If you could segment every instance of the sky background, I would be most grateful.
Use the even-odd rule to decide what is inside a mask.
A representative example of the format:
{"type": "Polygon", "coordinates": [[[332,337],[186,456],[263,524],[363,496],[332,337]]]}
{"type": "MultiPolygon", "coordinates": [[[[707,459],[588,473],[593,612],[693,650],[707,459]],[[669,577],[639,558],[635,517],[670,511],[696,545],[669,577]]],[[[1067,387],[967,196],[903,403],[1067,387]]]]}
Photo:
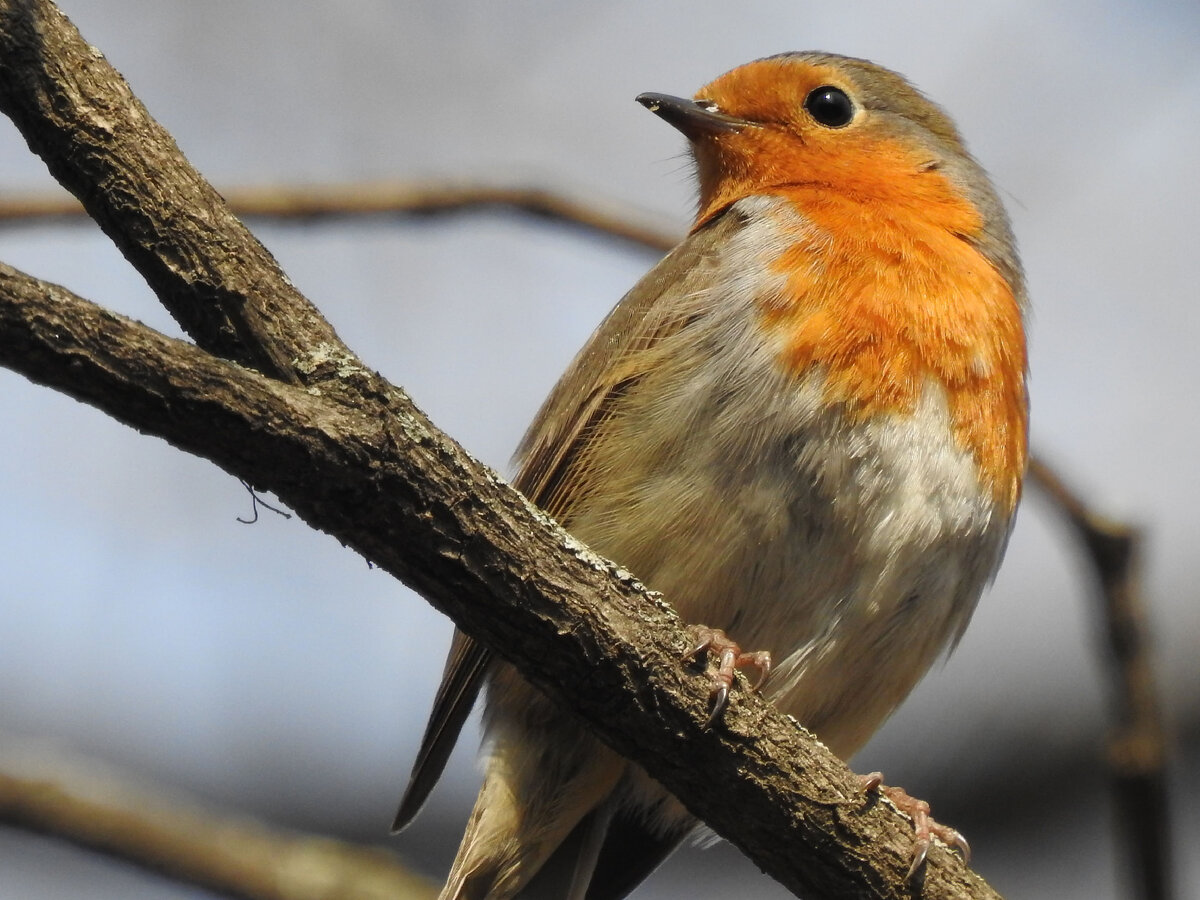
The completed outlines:
{"type": "MultiPolygon", "coordinates": [[[[194,163],[215,185],[321,184],[379,178],[477,179],[564,189],[621,205],[682,234],[694,202],[682,137],[632,101],[643,90],[686,95],[732,66],[783,50],[820,49],[866,57],[902,72],[949,110],[1002,192],[1022,247],[1034,309],[1031,325],[1032,445],[1103,511],[1146,528],[1145,574],[1164,696],[1175,735],[1174,810],[1181,896],[1200,896],[1200,788],[1182,773],[1200,763],[1200,623],[1196,468],[1200,201],[1200,5],[1188,2],[740,2],[247,2],[243,0],[64,0],[63,9],[109,58],[194,163]]],[[[267,513],[249,527],[250,498],[233,477],[3,370],[0,377],[0,764],[23,771],[81,754],[140,779],[287,826],[385,844],[434,877],[446,869],[476,789],[471,735],[420,820],[399,839],[385,837],[440,672],[451,625],[421,600],[327,536],[267,513]]],[[[1006,897],[1119,898],[1103,769],[1106,693],[1089,581],[1050,508],[1031,494],[1021,512],[1005,566],[954,657],[928,678],[854,763],[859,772],[879,768],[971,838],[977,868],[1006,897]]],[[[384,219],[251,227],[361,358],[407,390],[443,429],[500,471],[545,393],[601,317],[654,261],[654,255],[537,222],[493,214],[412,223],[384,219]]],[[[175,335],[180,331],[97,228],[84,223],[0,227],[0,259],[175,335]]],[[[207,895],[46,840],[0,828],[0,897],[184,898],[207,895]]],[[[772,898],[786,895],[728,847],[679,854],[637,897],[684,897],[691,877],[772,898]]],[[[56,191],[54,183],[8,122],[0,122],[0,192],[56,191]]]]}

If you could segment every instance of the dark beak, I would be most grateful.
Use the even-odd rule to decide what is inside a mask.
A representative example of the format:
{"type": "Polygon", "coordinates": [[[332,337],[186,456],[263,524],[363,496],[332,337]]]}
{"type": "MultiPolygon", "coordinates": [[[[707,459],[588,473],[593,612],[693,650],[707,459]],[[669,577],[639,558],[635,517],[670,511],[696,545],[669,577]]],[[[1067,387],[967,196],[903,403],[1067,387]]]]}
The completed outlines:
{"type": "Polygon", "coordinates": [[[659,93],[641,93],[635,100],[677,129],[691,140],[706,136],[740,131],[754,123],[720,112],[713,104],[703,100],[692,100],[659,93]]]}

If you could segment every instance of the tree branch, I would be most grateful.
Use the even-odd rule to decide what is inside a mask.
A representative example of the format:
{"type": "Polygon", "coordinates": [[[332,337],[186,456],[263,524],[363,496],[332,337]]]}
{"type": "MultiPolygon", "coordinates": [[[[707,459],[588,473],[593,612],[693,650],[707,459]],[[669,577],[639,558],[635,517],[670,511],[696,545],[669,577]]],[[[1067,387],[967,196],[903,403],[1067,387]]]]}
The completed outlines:
{"type": "Polygon", "coordinates": [[[41,157],[56,180],[73,193],[183,327],[202,346],[216,354],[287,380],[298,380],[292,361],[302,351],[338,341],[332,328],[286,278],[271,255],[228,210],[219,194],[186,160],[171,136],[151,117],[124,80],[51,3],[28,0],[5,0],[0,7],[0,109],[14,121],[31,149],[41,157]]]}
{"type": "Polygon", "coordinates": [[[428,882],[406,870],[388,852],[324,838],[282,832],[245,818],[219,816],[122,784],[115,787],[107,780],[99,797],[96,783],[60,771],[53,779],[0,773],[0,822],[53,835],[123,860],[131,860],[174,878],[247,900],[381,900],[385,899],[432,900],[437,891],[428,882]]]}
{"type": "MultiPolygon", "coordinates": [[[[231,212],[238,216],[281,221],[307,221],[378,215],[421,217],[504,209],[575,228],[592,235],[622,241],[642,249],[665,252],[679,242],[680,234],[639,219],[632,211],[596,198],[585,198],[537,187],[451,181],[413,181],[389,180],[322,185],[279,185],[264,187],[233,187],[220,191],[231,212]]],[[[38,195],[0,197],[0,226],[35,221],[84,219],[85,211],[73,197],[38,195]]]]}
{"type": "MultiPolygon", "coordinates": [[[[311,525],[329,532],[428,597],[432,603],[517,666],[538,685],[584,716],[614,748],[637,760],[722,833],[729,836],[767,870],[793,889],[825,896],[906,897],[902,878],[912,838],[907,822],[889,809],[867,802],[845,766],[757,695],[742,695],[718,732],[705,732],[707,681],[679,664],[688,640],[673,612],[627,574],[591,554],[430,425],[401,392],[368,373],[353,370],[343,377],[371,385],[373,399],[349,408],[317,391],[276,381],[95,306],[67,292],[0,265],[0,363],[94,405],[143,432],[154,433],[280,495],[311,525]],[[727,785],[718,801],[710,785],[727,785]]],[[[928,873],[927,897],[992,896],[946,851],[928,873]]]]}
{"type": "MultiPolygon", "coordinates": [[[[400,390],[361,366],[230,214],[101,57],[47,0],[0,1],[0,103],[52,169],[82,200],[197,341],[197,347],[167,337],[7,267],[0,271],[0,362],[275,492],[313,526],[326,530],[414,588],[587,722],[618,751],[637,761],[701,817],[792,890],[826,897],[911,897],[903,880],[913,838],[907,821],[884,802],[867,802],[848,770],[809,735],[756,695],[739,695],[720,729],[706,732],[707,681],[679,664],[687,639],[673,612],[626,573],[593,555],[433,427],[400,390]]],[[[948,851],[935,847],[923,890],[927,898],[996,896],[948,851]]]]}
{"type": "Polygon", "coordinates": [[[1168,900],[1174,893],[1171,882],[1169,808],[1166,772],[1167,753],[1165,732],[1152,661],[1150,629],[1139,577],[1141,534],[1134,528],[1096,515],[1044,462],[1033,460],[1029,475],[1054,503],[1072,529],[1098,579],[1101,619],[1108,640],[1114,714],[1107,756],[1115,803],[1114,813],[1121,844],[1126,850],[1126,868],[1134,895],[1145,900],[1168,900]]]}

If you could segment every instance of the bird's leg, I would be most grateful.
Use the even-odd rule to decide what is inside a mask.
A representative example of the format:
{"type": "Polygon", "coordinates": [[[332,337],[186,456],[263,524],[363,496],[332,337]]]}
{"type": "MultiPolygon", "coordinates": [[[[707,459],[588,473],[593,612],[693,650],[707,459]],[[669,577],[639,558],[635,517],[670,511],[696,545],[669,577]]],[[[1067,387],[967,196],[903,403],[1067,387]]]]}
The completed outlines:
{"type": "Polygon", "coordinates": [[[712,689],[711,696],[713,707],[705,726],[707,730],[719,719],[726,705],[736,669],[751,666],[759,669],[759,675],[751,689],[757,691],[769,674],[771,663],[770,652],[764,651],[744,653],[738,644],[730,639],[723,631],[705,626],[691,626],[689,630],[696,642],[682,660],[686,662],[708,651],[718,656],[718,667],[712,678],[712,689]]]}
{"type": "Polygon", "coordinates": [[[877,791],[888,799],[901,811],[912,819],[916,839],[913,850],[912,860],[905,879],[910,882],[925,861],[934,836],[948,846],[957,848],[966,863],[970,858],[970,847],[964,836],[955,829],[940,824],[931,817],[928,803],[911,796],[901,788],[883,785],[883,775],[879,772],[857,776],[866,792],[877,791]]]}

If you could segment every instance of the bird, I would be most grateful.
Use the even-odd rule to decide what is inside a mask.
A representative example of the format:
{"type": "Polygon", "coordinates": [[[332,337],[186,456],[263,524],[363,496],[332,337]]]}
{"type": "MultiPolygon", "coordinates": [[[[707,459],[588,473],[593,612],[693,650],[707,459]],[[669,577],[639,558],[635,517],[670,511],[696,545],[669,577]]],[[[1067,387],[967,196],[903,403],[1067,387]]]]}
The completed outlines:
{"type": "MultiPolygon", "coordinates": [[[[636,98],[688,140],[698,187],[697,213],[688,235],[631,289],[600,324],[548,396],[517,450],[515,486],[589,546],[632,572],[702,630],[696,652],[718,650],[717,707],[742,663],[770,670],[761,691],[844,760],[852,756],[959,638],[1003,555],[1021,492],[1027,457],[1026,287],[1009,220],[988,175],[966,148],[950,116],[899,74],[866,60],[822,52],[792,52],[755,60],[715,78],[690,99],[650,92],[636,98]]],[[[395,828],[411,822],[437,780],[466,717],[485,683],[483,783],[440,900],[549,896],[593,900],[623,898],[700,825],[678,799],[613,751],[476,641],[457,631],[395,828]]]]}

